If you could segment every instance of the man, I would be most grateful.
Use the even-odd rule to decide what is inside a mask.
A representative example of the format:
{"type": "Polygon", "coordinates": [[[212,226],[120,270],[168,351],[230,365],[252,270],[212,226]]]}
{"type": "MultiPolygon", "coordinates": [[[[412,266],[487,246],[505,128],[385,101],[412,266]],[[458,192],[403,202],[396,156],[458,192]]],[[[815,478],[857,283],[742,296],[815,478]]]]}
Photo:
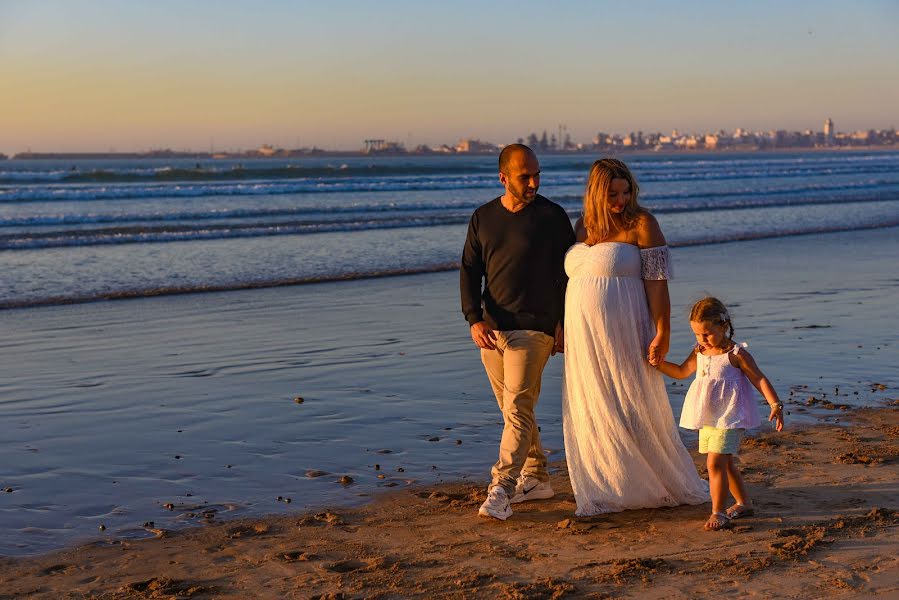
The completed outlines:
{"type": "Polygon", "coordinates": [[[471,218],[462,257],[460,283],[463,312],[469,324],[472,339],[481,350],[481,358],[503,415],[504,424],[498,460],[493,467],[487,499],[479,509],[479,515],[505,520],[512,514],[510,503],[553,497],[535,416],[543,369],[550,355],[563,351],[562,317],[566,279],[563,266],[564,253],[576,241],[570,220],[560,206],[537,194],[540,176],[539,162],[531,149],[521,144],[513,144],[504,148],[499,157],[499,178],[505,189],[503,195],[478,208],[471,218]]]}

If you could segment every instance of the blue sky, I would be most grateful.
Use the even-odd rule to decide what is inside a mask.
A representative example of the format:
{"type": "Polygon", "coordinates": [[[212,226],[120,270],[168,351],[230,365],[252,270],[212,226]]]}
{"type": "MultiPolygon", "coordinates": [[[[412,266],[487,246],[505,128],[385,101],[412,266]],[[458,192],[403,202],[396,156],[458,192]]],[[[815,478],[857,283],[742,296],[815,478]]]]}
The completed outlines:
{"type": "Polygon", "coordinates": [[[886,1],[828,2],[474,2],[182,2],[0,0],[0,151],[183,148],[249,148],[264,144],[355,149],[364,138],[381,137],[413,144],[454,142],[461,137],[479,137],[499,144],[564,123],[576,141],[587,141],[598,131],[756,129],[820,129],[824,117],[831,116],[840,130],[899,125],[899,3],[886,1]]]}

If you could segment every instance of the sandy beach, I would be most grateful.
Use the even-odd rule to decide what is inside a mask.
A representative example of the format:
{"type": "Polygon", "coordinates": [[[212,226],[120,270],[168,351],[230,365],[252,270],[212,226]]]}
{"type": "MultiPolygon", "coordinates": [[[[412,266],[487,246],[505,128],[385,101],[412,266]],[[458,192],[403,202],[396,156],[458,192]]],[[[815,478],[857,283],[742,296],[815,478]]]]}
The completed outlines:
{"type": "MultiPolygon", "coordinates": [[[[478,597],[487,594],[516,598],[589,597],[896,597],[897,449],[895,315],[895,228],[681,248],[674,251],[672,356],[678,357],[691,347],[685,307],[706,291],[722,296],[733,311],[738,339],[746,341],[788,405],[787,430],[779,435],[764,425],[743,448],[747,479],[760,511],[728,531],[711,535],[700,530],[709,506],[637,511],[576,520],[565,468],[558,392],[561,360],[549,363],[538,415],[553,465],[554,500],[521,505],[505,524],[476,517],[499,436],[499,416],[458,307],[457,275],[452,272],[273,289],[165,297],[0,312],[6,343],[1,351],[0,409],[9,443],[0,448],[0,517],[0,598],[478,597]]],[[[676,415],[688,382],[668,382],[676,415]]],[[[703,472],[691,432],[682,434],[703,472]]]]}
{"type": "MultiPolygon", "coordinates": [[[[700,530],[707,506],[632,511],[589,518],[573,518],[574,503],[563,462],[552,465],[556,498],[517,505],[514,517],[505,523],[476,517],[476,508],[485,495],[482,486],[465,484],[429,486],[389,494],[361,509],[324,511],[269,519],[237,520],[179,532],[157,530],[158,539],[94,544],[34,559],[1,562],[0,598],[493,598],[691,598],[702,597],[799,598],[895,598],[899,592],[899,488],[899,406],[887,408],[843,412],[844,425],[811,425],[782,434],[766,433],[747,440],[744,453],[746,479],[757,508],[756,516],[735,520],[731,529],[713,533],[700,530]]],[[[699,469],[703,460],[694,454],[699,469]]]]}

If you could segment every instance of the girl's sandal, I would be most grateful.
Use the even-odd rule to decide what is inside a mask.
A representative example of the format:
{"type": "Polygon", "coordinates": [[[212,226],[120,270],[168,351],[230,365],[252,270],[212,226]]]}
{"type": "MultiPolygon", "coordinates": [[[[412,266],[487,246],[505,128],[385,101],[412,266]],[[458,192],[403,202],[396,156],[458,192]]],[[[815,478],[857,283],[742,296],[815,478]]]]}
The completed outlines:
{"type": "Polygon", "coordinates": [[[738,503],[736,503],[726,511],[726,515],[730,520],[753,516],[755,513],[753,507],[738,503]]]}
{"type": "Polygon", "coordinates": [[[713,512],[707,521],[704,526],[704,530],[709,531],[717,531],[725,529],[730,526],[730,519],[725,513],[717,512],[713,512]]]}

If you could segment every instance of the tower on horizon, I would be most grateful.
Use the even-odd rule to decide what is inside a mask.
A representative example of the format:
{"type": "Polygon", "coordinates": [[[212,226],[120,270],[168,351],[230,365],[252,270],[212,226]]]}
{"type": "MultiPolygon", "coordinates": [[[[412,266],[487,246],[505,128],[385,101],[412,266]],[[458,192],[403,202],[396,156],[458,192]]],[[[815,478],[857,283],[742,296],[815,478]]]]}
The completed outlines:
{"type": "Polygon", "coordinates": [[[834,125],[832,119],[828,117],[824,122],[823,133],[824,133],[825,143],[828,145],[832,145],[834,140],[834,125]]]}

